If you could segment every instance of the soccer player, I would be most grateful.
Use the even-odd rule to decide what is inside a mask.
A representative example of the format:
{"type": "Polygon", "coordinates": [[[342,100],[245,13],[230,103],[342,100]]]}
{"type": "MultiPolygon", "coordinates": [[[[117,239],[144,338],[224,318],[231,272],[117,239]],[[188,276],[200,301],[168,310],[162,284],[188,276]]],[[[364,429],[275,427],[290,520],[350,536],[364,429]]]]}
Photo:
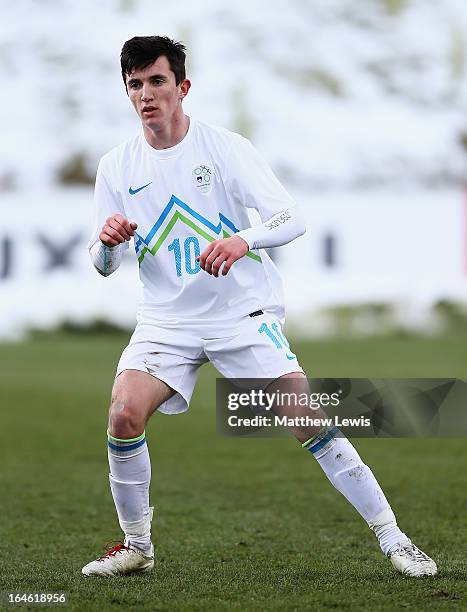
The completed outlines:
{"type": "MultiPolygon", "coordinates": [[[[142,130],[131,139],[107,153],[99,163],[95,191],[95,227],[89,246],[92,261],[97,271],[106,277],[118,268],[124,251],[133,238],[144,294],[138,313],[136,328],[118,363],[109,414],[108,450],[110,486],[125,541],[81,569],[84,575],[110,576],[152,571],[155,553],[151,539],[152,507],[148,504],[151,468],[144,427],[155,410],[174,414],[188,409],[199,366],[209,360],[225,377],[266,379],[273,383],[287,378],[302,391],[307,379],[282,332],[284,313],[280,275],[264,249],[286,244],[304,233],[306,228],[294,202],[247,138],[186,116],[182,108],[191,86],[185,74],[185,46],[164,36],[133,37],[124,44],[121,54],[121,69],[126,91],[141,121],[142,130]],[[252,227],[246,209],[256,208],[262,221],[252,227]]],[[[409,576],[435,575],[437,568],[433,560],[416,547],[397,525],[395,516],[371,470],[362,461],[352,444],[334,428],[294,432],[302,446],[311,452],[335,488],[346,497],[372,529],[384,554],[388,556],[397,570],[409,576]]]]}

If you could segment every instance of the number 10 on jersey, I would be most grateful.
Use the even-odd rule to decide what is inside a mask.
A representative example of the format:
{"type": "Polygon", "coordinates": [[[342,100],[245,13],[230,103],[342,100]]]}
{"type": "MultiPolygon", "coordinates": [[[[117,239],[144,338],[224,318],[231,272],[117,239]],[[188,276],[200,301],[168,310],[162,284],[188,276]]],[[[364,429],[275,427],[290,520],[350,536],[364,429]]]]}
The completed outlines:
{"type": "MultiPolygon", "coordinates": [[[[184,269],[187,274],[197,274],[200,270],[200,266],[196,258],[200,256],[200,247],[199,240],[194,236],[190,236],[185,239],[183,245],[184,265],[184,269]]],[[[178,277],[182,276],[182,251],[179,237],[175,238],[168,246],[168,252],[173,251],[174,255],[176,272],[178,277]]]]}

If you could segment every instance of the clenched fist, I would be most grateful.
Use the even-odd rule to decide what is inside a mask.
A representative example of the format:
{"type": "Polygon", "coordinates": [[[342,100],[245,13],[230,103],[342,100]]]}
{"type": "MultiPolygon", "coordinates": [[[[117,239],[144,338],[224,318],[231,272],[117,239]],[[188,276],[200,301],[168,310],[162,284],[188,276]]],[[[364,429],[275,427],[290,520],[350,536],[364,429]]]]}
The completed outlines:
{"type": "Polygon", "coordinates": [[[137,228],[137,224],[133,222],[130,222],[120,214],[116,213],[107,219],[105,224],[103,227],[99,236],[100,241],[108,247],[112,247],[129,240],[134,236],[134,232],[137,228]]]}
{"type": "Polygon", "coordinates": [[[246,255],[249,249],[247,242],[238,236],[233,236],[228,238],[212,241],[197,259],[204,270],[215,277],[219,277],[219,269],[223,263],[222,276],[226,275],[235,261],[246,255]]]}

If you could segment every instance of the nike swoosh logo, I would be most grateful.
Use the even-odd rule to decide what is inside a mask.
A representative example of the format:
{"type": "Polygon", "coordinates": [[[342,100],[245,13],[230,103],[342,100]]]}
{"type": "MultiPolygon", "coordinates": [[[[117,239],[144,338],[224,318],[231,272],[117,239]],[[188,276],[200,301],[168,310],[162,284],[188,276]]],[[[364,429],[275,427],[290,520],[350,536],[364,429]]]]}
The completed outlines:
{"type": "Polygon", "coordinates": [[[131,185],[129,188],[129,193],[130,195],[134,195],[145,188],[151,184],[151,182],[147,184],[140,187],[136,189],[132,189],[131,185]]]}

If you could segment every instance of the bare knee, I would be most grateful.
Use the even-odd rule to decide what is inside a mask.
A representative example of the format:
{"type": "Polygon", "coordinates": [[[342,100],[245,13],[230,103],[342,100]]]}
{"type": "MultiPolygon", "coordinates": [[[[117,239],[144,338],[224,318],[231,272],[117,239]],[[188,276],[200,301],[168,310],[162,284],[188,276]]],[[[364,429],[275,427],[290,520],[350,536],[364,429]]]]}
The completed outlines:
{"type": "Polygon", "coordinates": [[[133,402],[117,395],[118,396],[113,397],[109,411],[109,431],[112,436],[125,439],[136,437],[142,434],[145,426],[145,421],[138,412],[133,402]]]}

